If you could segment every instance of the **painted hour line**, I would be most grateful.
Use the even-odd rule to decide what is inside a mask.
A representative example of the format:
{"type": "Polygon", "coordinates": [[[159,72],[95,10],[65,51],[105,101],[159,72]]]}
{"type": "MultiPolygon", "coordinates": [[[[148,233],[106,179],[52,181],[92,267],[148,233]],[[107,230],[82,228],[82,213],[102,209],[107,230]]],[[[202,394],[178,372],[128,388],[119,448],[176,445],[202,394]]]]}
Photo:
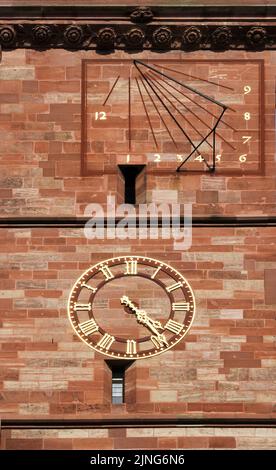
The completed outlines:
{"type": "Polygon", "coordinates": [[[131,141],[132,137],[131,134],[131,80],[129,76],[128,81],[128,149],[129,153],[131,153],[132,145],[131,141]]]}
{"type": "MultiPolygon", "coordinates": [[[[215,161],[216,133],[216,129],[224,114],[227,108],[225,105],[195,89],[186,84],[180,82],[174,78],[169,76],[163,72],[152,66],[138,60],[134,61],[135,66],[142,78],[147,84],[155,95],[166,112],[191,146],[192,150],[185,160],[178,166],[177,171],[180,171],[181,168],[194,154],[201,155],[199,148],[204,142],[208,142],[208,137],[213,136],[213,156],[212,158],[213,162],[211,166],[203,156],[202,158],[207,168],[211,171],[215,166],[215,161]],[[219,107],[219,116],[216,117],[216,122],[211,129],[203,138],[202,136],[199,144],[191,138],[187,131],[179,121],[169,107],[166,103],[167,101],[172,106],[174,106],[173,102],[167,95],[168,90],[165,87],[166,94],[160,88],[152,79],[149,75],[150,72],[153,72],[164,78],[168,79],[179,85],[188,91],[197,95],[198,97],[203,98],[208,102],[219,107]],[[145,67],[146,72],[140,69],[145,67]]],[[[182,116],[187,121],[186,117],[182,115],[182,116]]],[[[191,124],[190,119],[189,122],[191,124]]]]}
{"type": "MultiPolygon", "coordinates": [[[[154,72],[150,71],[147,75],[152,79],[152,77],[155,81],[155,85],[160,91],[160,87],[183,107],[194,116],[203,124],[207,127],[209,126],[194,112],[190,109],[174,94],[169,90],[161,83],[160,84],[160,80],[164,82],[168,86],[174,89],[180,93],[176,88],[169,83],[163,79],[157,78],[157,76],[154,72]],[[157,85],[158,82],[159,88],[157,85]]],[[[176,110],[189,124],[200,136],[202,138],[204,138],[203,134],[201,134],[195,126],[186,118],[185,117],[173,103],[172,105],[176,110]]],[[[211,144],[207,141],[206,142],[211,148],[211,144]]]]}
{"type": "MultiPolygon", "coordinates": [[[[201,133],[199,131],[192,123],[178,108],[173,102],[173,101],[165,95],[169,94],[171,96],[182,106],[189,112],[195,116],[205,125],[206,125],[204,121],[199,118],[194,112],[189,110],[187,106],[182,103],[173,93],[168,90],[167,90],[165,86],[161,84],[157,80],[153,81],[150,74],[152,72],[150,72],[145,75],[150,79],[150,80],[152,84],[170,104],[175,111],[180,114],[180,115],[197,134],[203,139],[204,139],[204,135],[201,133]],[[159,88],[161,87],[164,91],[164,92],[159,88]]],[[[213,146],[206,140],[206,143],[211,147],[213,146]]]]}
{"type": "Polygon", "coordinates": [[[142,84],[156,112],[159,117],[162,124],[166,130],[166,131],[168,134],[176,149],[177,150],[178,150],[178,146],[174,138],[173,137],[171,132],[160,112],[147,87],[143,80],[140,78],[142,84]]]}
{"type": "Polygon", "coordinates": [[[135,78],[137,87],[139,92],[139,93],[143,106],[151,132],[155,145],[157,151],[159,149],[157,141],[153,128],[149,115],[145,102],[141,89],[140,85],[137,78],[135,78]]]}
{"type": "Polygon", "coordinates": [[[118,82],[118,81],[120,77],[120,74],[116,79],[113,85],[112,85],[111,89],[108,94],[102,106],[105,106],[106,105],[109,98],[114,90],[115,87],[118,82]]]}
{"type": "MultiPolygon", "coordinates": [[[[221,84],[218,82],[211,81],[206,79],[204,79],[201,77],[195,76],[191,74],[187,74],[182,71],[181,71],[167,67],[163,65],[162,64],[162,68],[165,70],[169,70],[168,71],[177,73],[191,79],[195,79],[199,81],[200,81],[214,85],[219,86],[219,87],[233,91],[234,91],[234,89],[225,85],[221,84]]],[[[152,64],[157,67],[159,66],[157,64],[152,64]]]]}
{"type": "MultiPolygon", "coordinates": [[[[167,81],[160,77],[159,76],[157,80],[157,73],[152,71],[147,72],[147,76],[153,76],[156,82],[168,93],[182,106],[191,114],[204,125],[207,129],[212,130],[212,127],[211,127],[193,111],[186,106],[177,96],[168,90],[165,86],[160,83],[160,80],[166,84],[169,87],[176,91],[183,96],[187,98],[202,109],[202,110],[211,115],[217,119],[218,117],[213,113],[195,101],[167,81]]],[[[201,137],[204,141],[205,138],[203,134],[199,133],[198,129],[194,126],[192,124],[179,110],[170,100],[168,100],[177,111],[201,137]]],[[[218,137],[219,137],[230,147],[234,150],[237,150],[234,146],[225,139],[217,132],[218,137]]],[[[221,120],[221,123],[225,124],[228,127],[235,131],[235,129],[230,125],[221,120]]],[[[212,149],[213,145],[206,138],[206,142],[212,149]]],[[[206,163],[206,160],[202,157],[201,161],[206,163]]],[[[158,89],[160,92],[160,88],[155,84],[151,81],[158,89]]],[[[198,154],[201,152],[197,152],[198,154]]]]}
{"type": "MultiPolygon", "coordinates": [[[[176,87],[163,78],[158,76],[158,80],[163,82],[169,87],[174,90],[181,95],[201,109],[209,115],[217,119],[219,117],[218,116],[209,110],[208,107],[204,107],[199,103],[181,90],[176,87]]],[[[199,117],[197,113],[194,112],[186,106],[174,95],[172,95],[178,103],[180,103],[187,110],[192,114],[202,123],[210,130],[211,128],[208,124],[199,117]]],[[[225,139],[224,138],[218,131],[217,133],[218,137],[220,137],[225,143],[226,144],[234,150],[236,150],[236,147],[234,146],[225,139]]],[[[231,125],[227,123],[226,123],[222,118],[220,122],[226,126],[234,131],[236,131],[236,129],[231,126],[231,125]]],[[[157,80],[157,73],[153,71],[148,72],[153,75],[156,80],[157,80]]]]}
{"type": "MultiPolygon", "coordinates": [[[[234,89],[221,84],[216,83],[211,81],[202,79],[203,78],[198,78],[194,77],[195,78],[200,81],[204,81],[204,82],[216,85],[221,87],[226,88],[232,91],[234,91],[234,89]]],[[[171,71],[176,72],[178,71],[171,69],[162,65],[162,69],[171,71]]],[[[228,109],[234,112],[236,112],[236,110],[235,109],[228,106],[228,109]]],[[[191,75],[183,74],[185,73],[181,72],[182,75],[193,77],[193,76],[191,75]]],[[[168,77],[169,79],[171,78],[169,77],[168,77]]],[[[216,117],[215,115],[214,117],[216,117]]]]}
{"type": "MultiPolygon", "coordinates": [[[[151,71],[146,74],[147,78],[148,77],[152,84],[170,104],[172,107],[196,133],[200,136],[203,141],[205,140],[208,146],[213,149],[213,142],[211,145],[208,139],[205,139],[205,137],[198,129],[179,109],[167,95],[168,94],[174,99],[189,113],[201,122],[205,126],[210,130],[213,129],[202,119],[193,111],[186,106],[179,98],[165,87],[156,77],[156,75],[152,76],[151,74],[156,73],[151,71]],[[161,91],[160,87],[163,89],[161,91]]],[[[194,159],[205,163],[207,167],[211,168],[210,167],[206,160],[198,150],[196,150],[198,156],[194,159]]],[[[160,79],[164,82],[169,86],[174,89],[180,93],[181,92],[169,83],[162,79],[160,79]]],[[[235,150],[237,149],[225,140],[225,139],[221,139],[225,141],[225,143],[235,150]]],[[[161,156],[159,160],[155,159],[155,162],[161,161],[161,156]]],[[[183,162],[183,157],[180,161],[177,157],[177,161],[183,162]]],[[[233,129],[232,126],[227,126],[233,129]]],[[[216,134],[221,137],[219,133],[216,134]]]]}
{"type": "MultiPolygon", "coordinates": [[[[161,104],[162,106],[169,115],[175,124],[183,134],[193,149],[194,149],[190,155],[190,156],[195,152],[200,153],[194,142],[192,140],[188,134],[172,112],[166,103],[161,97],[162,95],[164,98],[164,93],[161,93],[161,96],[159,94],[156,90],[156,88],[152,83],[152,82],[145,73],[141,71],[140,67],[137,64],[142,62],[138,61],[134,61],[134,63],[137,69],[141,76],[141,79],[144,79],[149,86],[151,90],[157,98],[161,104]]],[[[205,161],[206,164],[209,168],[209,164],[205,161]]]]}

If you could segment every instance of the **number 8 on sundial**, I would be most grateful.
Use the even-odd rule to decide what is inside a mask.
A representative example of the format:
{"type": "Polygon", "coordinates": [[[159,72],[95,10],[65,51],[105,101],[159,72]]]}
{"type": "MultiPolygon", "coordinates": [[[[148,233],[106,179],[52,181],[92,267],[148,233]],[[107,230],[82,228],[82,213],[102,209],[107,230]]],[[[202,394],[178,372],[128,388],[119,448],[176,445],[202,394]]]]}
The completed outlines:
{"type": "Polygon", "coordinates": [[[264,151],[264,131],[263,127],[264,115],[264,64],[262,60],[229,60],[225,59],[199,60],[194,59],[182,60],[138,60],[101,59],[97,60],[85,60],[83,70],[83,91],[82,168],[84,174],[116,172],[118,164],[146,164],[148,172],[215,172],[230,174],[258,174],[263,171],[264,151]]]}
{"type": "Polygon", "coordinates": [[[139,359],[158,355],[177,345],[185,336],[190,329],[195,313],[195,302],[192,290],[188,282],[177,270],[165,263],[151,258],[136,256],[125,256],[105,260],[91,267],[77,280],[71,292],[68,305],[68,314],[73,328],[81,340],[96,351],[111,357],[123,359],[139,359]]]}

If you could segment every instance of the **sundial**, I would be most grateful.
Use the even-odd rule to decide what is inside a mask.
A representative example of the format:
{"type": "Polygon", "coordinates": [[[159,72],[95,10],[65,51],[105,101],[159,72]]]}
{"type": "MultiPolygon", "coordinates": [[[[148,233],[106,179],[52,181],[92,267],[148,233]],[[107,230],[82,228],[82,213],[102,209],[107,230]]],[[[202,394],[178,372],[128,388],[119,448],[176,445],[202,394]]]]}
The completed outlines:
{"type": "Polygon", "coordinates": [[[147,60],[111,59],[85,60],[83,64],[82,111],[83,122],[82,137],[82,174],[108,173],[116,171],[117,165],[138,164],[146,165],[148,172],[164,173],[179,172],[211,172],[221,174],[257,174],[261,172],[264,155],[263,117],[264,113],[264,91],[263,60],[189,59],[185,60],[157,59],[147,60]]]}

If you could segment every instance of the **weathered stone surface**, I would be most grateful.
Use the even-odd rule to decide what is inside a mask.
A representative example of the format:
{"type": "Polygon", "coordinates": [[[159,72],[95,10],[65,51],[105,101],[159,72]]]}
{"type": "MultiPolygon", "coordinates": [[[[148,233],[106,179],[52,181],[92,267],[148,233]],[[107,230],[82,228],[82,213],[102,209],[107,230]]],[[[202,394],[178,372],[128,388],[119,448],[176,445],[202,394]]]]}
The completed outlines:
{"type": "Polygon", "coordinates": [[[0,178],[0,187],[3,188],[18,188],[22,187],[23,183],[22,179],[18,177],[6,177],[4,178],[0,178]]]}

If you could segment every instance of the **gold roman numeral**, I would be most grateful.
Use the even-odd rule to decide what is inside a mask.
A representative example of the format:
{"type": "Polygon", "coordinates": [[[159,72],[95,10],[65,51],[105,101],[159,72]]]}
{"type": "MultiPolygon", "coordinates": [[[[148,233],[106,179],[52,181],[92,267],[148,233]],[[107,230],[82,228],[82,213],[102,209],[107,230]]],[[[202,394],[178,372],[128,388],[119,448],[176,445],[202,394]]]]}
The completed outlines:
{"type": "Polygon", "coordinates": [[[114,278],[114,276],[107,265],[104,265],[101,269],[100,267],[100,272],[101,270],[106,280],[108,280],[114,278]]]}
{"type": "Polygon", "coordinates": [[[105,334],[102,338],[97,344],[98,347],[108,350],[112,344],[115,340],[116,339],[112,336],[106,333],[105,334]]]}
{"type": "Polygon", "coordinates": [[[167,329],[172,332],[176,334],[179,334],[181,330],[182,330],[184,325],[181,324],[173,320],[169,319],[166,324],[165,327],[167,329]]]}
{"type": "Polygon", "coordinates": [[[74,311],[91,311],[92,307],[91,303],[85,304],[79,303],[79,304],[75,302],[74,303],[74,311]]]}
{"type": "Polygon", "coordinates": [[[97,331],[98,331],[98,326],[94,319],[91,319],[89,320],[79,324],[79,327],[81,330],[85,335],[89,335],[97,331]]]}
{"type": "Polygon", "coordinates": [[[132,355],[137,353],[137,344],[135,340],[127,340],[127,351],[126,349],[127,354],[128,354],[132,355]]]}
{"type": "Polygon", "coordinates": [[[126,268],[127,270],[125,274],[128,275],[136,275],[137,273],[137,260],[132,260],[128,261],[124,261],[126,262],[126,268]]]}
{"type": "Polygon", "coordinates": [[[177,289],[182,287],[182,283],[180,282],[176,282],[178,283],[173,284],[170,286],[166,287],[167,292],[171,292],[177,289]]]}
{"type": "Polygon", "coordinates": [[[188,302],[180,302],[176,303],[173,303],[172,306],[173,311],[189,311],[190,309],[190,303],[188,302]]]}
{"type": "Polygon", "coordinates": [[[94,294],[97,290],[98,289],[91,286],[86,284],[87,283],[83,283],[82,282],[81,287],[84,287],[90,290],[91,290],[94,294]]]}
{"type": "Polygon", "coordinates": [[[151,277],[151,279],[154,279],[158,273],[162,268],[162,266],[159,266],[156,270],[151,277]]]}

